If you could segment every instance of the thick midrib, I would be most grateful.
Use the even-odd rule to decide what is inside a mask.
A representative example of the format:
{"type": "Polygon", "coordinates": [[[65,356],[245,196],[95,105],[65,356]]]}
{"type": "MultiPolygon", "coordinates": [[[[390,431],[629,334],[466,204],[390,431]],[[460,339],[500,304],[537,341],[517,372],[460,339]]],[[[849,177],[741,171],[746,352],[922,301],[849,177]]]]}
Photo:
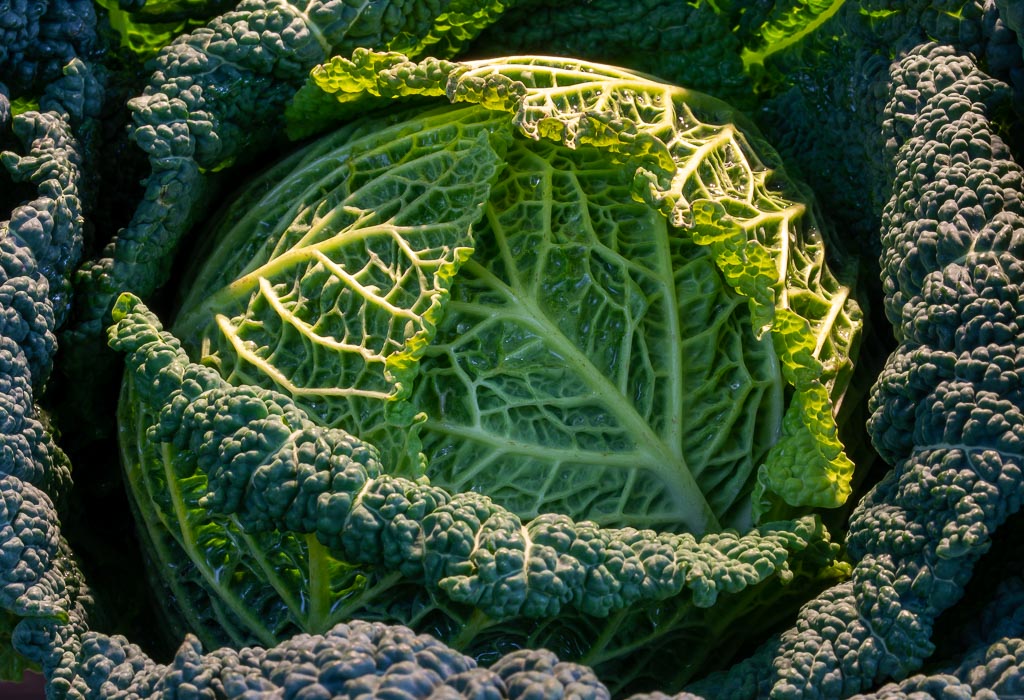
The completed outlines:
{"type": "MultiPolygon", "coordinates": [[[[396,226],[388,221],[345,230],[331,237],[306,246],[296,247],[263,263],[251,271],[211,293],[199,304],[181,315],[175,327],[176,333],[202,326],[218,313],[230,308],[239,301],[246,300],[260,287],[262,280],[286,277],[290,271],[312,261],[332,260],[331,254],[377,237],[400,238],[406,227],[396,226]]],[[[386,305],[385,301],[361,285],[353,284],[350,289],[372,303],[386,305]]],[[[392,309],[397,313],[407,313],[403,310],[392,309]]]]}
{"type": "Polygon", "coordinates": [[[542,460],[558,462],[585,462],[619,468],[627,468],[635,466],[639,460],[650,458],[650,452],[642,450],[626,452],[615,452],[611,451],[597,452],[590,450],[567,448],[554,448],[516,440],[506,436],[498,435],[480,426],[469,426],[428,417],[423,424],[427,429],[486,445],[500,452],[509,452],[542,460]]]}
{"type": "MultiPolygon", "coordinates": [[[[543,338],[547,347],[571,365],[577,375],[602,405],[609,409],[628,433],[633,436],[639,450],[638,455],[645,467],[658,474],[666,485],[677,487],[672,489],[674,500],[685,508],[681,522],[694,534],[720,530],[721,526],[681,453],[670,448],[663,437],[654,432],[650,425],[623,396],[619,388],[594,366],[588,357],[570,341],[537,305],[533,299],[518,293],[477,262],[470,260],[465,263],[464,270],[484,282],[507,299],[508,303],[499,313],[514,320],[543,338]]],[[[451,302],[450,310],[480,308],[476,305],[451,302]]]]}
{"type": "MultiPolygon", "coordinates": [[[[664,295],[660,300],[667,329],[668,360],[670,389],[666,394],[668,405],[663,408],[668,418],[664,421],[667,444],[676,448],[672,451],[678,455],[678,461],[698,492],[703,497],[703,493],[689,469],[682,451],[682,432],[684,428],[683,411],[684,392],[683,381],[685,366],[679,316],[680,303],[677,294],[672,252],[669,245],[670,234],[668,221],[659,215],[655,218],[657,229],[654,233],[657,243],[656,259],[658,280],[664,295]]],[[[716,530],[721,529],[717,519],[713,522],[716,530]]],[[[704,502],[708,512],[713,512],[705,499],[704,502]]]]}
{"type": "MultiPolygon", "coordinates": [[[[159,445],[160,464],[171,504],[171,512],[165,515],[174,519],[174,524],[164,523],[165,528],[183,549],[209,587],[227,604],[249,630],[266,644],[273,644],[277,638],[261,618],[238,596],[233,588],[222,581],[203,552],[188,518],[186,499],[175,471],[173,448],[169,443],[159,445]]],[[[281,580],[268,560],[259,553],[260,549],[233,517],[237,529],[250,544],[250,551],[263,574],[295,616],[301,619],[300,608],[289,587],[281,580]]],[[[141,432],[144,421],[136,421],[136,429],[140,431],[136,444],[144,444],[141,432]]],[[[143,477],[147,492],[152,489],[147,478],[143,477]]]]}
{"type": "Polygon", "coordinates": [[[329,556],[328,550],[317,538],[315,534],[310,533],[304,536],[306,545],[309,576],[308,582],[309,606],[306,611],[308,618],[303,630],[310,632],[322,634],[327,632],[332,621],[329,614],[333,598],[332,594],[328,560],[329,556]]]}
{"type": "MultiPolygon", "coordinates": [[[[133,414],[130,423],[135,435],[130,453],[123,442],[121,446],[124,465],[131,465],[124,474],[136,506],[136,512],[143,522],[144,538],[153,551],[152,556],[156,563],[171,572],[177,564],[181,553],[169,551],[165,538],[182,548],[180,533],[174,530],[172,524],[168,522],[169,514],[160,507],[153,495],[153,487],[144,468],[145,456],[140,446],[147,444],[146,423],[133,414]]],[[[164,583],[178,599],[176,608],[197,635],[201,633],[202,625],[194,605],[190,604],[190,598],[183,588],[182,577],[174,575],[164,576],[164,583]]],[[[244,644],[244,639],[231,634],[232,630],[224,629],[238,645],[244,644]]],[[[123,395],[122,407],[128,399],[123,395]]],[[[130,374],[127,382],[133,382],[130,374]]]]}
{"type": "Polygon", "coordinates": [[[165,477],[178,530],[180,544],[212,590],[223,600],[232,607],[232,611],[265,643],[273,643],[275,639],[273,633],[265,627],[264,621],[239,598],[232,589],[220,580],[201,550],[189,523],[185,508],[184,501],[173,466],[174,462],[171,452],[171,446],[163,443],[160,447],[165,477]]]}

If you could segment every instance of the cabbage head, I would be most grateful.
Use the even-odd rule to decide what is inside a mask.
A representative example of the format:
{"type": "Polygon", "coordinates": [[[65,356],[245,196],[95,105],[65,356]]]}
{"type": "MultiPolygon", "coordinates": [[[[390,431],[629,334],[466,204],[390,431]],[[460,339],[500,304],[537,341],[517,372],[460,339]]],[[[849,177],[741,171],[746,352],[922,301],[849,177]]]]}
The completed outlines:
{"type": "Polygon", "coordinates": [[[317,632],[352,616],[405,622],[485,658],[524,644],[547,646],[624,679],[651,673],[665,687],[665,668],[652,669],[659,644],[700,639],[703,654],[770,624],[789,607],[765,602],[798,600],[840,572],[835,548],[814,512],[845,503],[855,469],[838,438],[836,417],[852,368],[862,318],[849,288],[827,266],[824,236],[805,191],[785,175],[772,151],[738,113],[710,97],[607,65],[540,57],[411,63],[401,55],[359,52],[318,67],[289,110],[293,133],[315,139],[247,184],[210,227],[169,333],[153,331],[146,341],[170,348],[158,363],[133,344],[120,414],[126,474],[151,558],[168,594],[168,612],[211,644],[271,643],[299,630],[317,632]],[[762,619],[727,629],[747,611],[746,595],[762,619]],[[710,613],[721,596],[729,598],[728,613],[710,613]],[[175,436],[176,426],[190,420],[187,437],[175,436]]]}

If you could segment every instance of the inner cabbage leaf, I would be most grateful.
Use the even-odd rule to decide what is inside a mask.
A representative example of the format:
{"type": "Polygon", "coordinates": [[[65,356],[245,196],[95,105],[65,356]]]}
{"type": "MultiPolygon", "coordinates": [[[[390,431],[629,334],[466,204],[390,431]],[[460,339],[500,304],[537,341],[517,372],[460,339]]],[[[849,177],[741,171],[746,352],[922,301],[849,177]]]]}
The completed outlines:
{"type": "MultiPolygon", "coordinates": [[[[567,513],[609,525],[700,530],[748,526],[751,476],[781,432],[785,389],[770,336],[756,338],[745,299],[727,287],[710,254],[656,210],[630,197],[631,177],[592,146],[575,149],[522,139],[515,141],[475,234],[477,247],[456,278],[442,323],[422,362],[411,402],[426,415],[420,431],[430,480],[455,492],[479,489],[526,519],[547,512],[567,513]]],[[[367,438],[379,445],[389,443],[390,430],[367,438]]]]}
{"type": "Polygon", "coordinates": [[[439,95],[469,106],[420,107],[337,131],[251,187],[229,211],[175,324],[174,335],[232,382],[284,390],[323,425],[344,428],[378,447],[388,472],[427,478],[453,492],[482,492],[525,519],[553,511],[603,524],[702,533],[728,527],[746,529],[783,506],[835,506],[845,501],[853,468],[836,436],[835,411],[849,374],[860,321],[859,309],[825,264],[821,233],[798,188],[770,165],[773,155],[726,105],[711,98],[602,65],[532,57],[459,64],[429,59],[416,65],[395,54],[362,53],[321,67],[313,82],[338,98],[341,114],[368,96],[378,100],[439,95]]]}

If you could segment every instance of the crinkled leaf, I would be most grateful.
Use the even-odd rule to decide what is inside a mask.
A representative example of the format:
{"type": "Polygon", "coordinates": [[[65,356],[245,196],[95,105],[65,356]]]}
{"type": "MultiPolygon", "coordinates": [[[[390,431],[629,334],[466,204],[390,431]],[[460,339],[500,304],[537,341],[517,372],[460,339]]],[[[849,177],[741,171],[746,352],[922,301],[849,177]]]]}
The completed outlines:
{"type": "MultiPolygon", "coordinates": [[[[278,168],[266,203],[241,214],[204,275],[197,280],[176,329],[184,337],[202,341],[202,351],[232,382],[282,387],[328,425],[361,426],[366,432],[387,431],[392,423],[408,428],[416,413],[403,400],[411,393],[418,362],[432,341],[451,282],[474,248],[473,224],[479,220],[501,162],[491,134],[496,116],[474,108],[455,114],[445,112],[383,130],[364,128],[358,137],[346,132],[310,152],[289,174],[278,168]]],[[[407,465],[418,472],[418,445],[386,445],[387,463],[397,468],[407,465]]]]}

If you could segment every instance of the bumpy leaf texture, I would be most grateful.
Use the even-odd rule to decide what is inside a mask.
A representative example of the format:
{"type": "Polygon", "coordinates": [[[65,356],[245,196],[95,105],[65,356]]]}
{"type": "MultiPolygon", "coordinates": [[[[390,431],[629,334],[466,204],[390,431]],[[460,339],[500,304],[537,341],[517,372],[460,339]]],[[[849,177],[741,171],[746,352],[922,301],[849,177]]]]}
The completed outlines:
{"type": "Polygon", "coordinates": [[[51,685],[57,697],[73,700],[101,700],[112,697],[173,697],[182,700],[204,700],[212,697],[239,700],[255,697],[289,697],[310,699],[387,697],[407,700],[492,698],[496,700],[527,700],[538,697],[581,697],[607,700],[612,696],[589,668],[562,661],[549,652],[526,650],[510,653],[486,669],[427,635],[417,635],[407,628],[358,621],[339,625],[321,635],[298,635],[270,649],[219,649],[205,654],[196,639],[188,637],[168,664],[157,664],[123,638],[87,633],[58,670],[58,679],[51,685]]]}
{"type": "Polygon", "coordinates": [[[84,63],[75,60],[39,101],[47,110],[23,112],[10,119],[17,149],[0,153],[4,174],[4,189],[17,194],[32,192],[32,199],[9,201],[5,191],[3,203],[12,205],[9,218],[0,221],[0,553],[0,677],[16,680],[32,655],[32,629],[35,624],[69,623],[72,612],[80,612],[79,603],[89,597],[79,590],[78,575],[61,534],[54,502],[66,496],[71,484],[67,459],[55,444],[48,423],[34,403],[50,375],[55,347],[55,330],[68,309],[68,278],[81,253],[83,234],[81,190],[83,153],[74,125],[82,123],[84,106],[93,102],[83,94],[96,88],[84,63]]]}
{"type": "Polygon", "coordinates": [[[96,16],[93,4],[86,0],[17,0],[0,5],[0,83],[5,83],[17,96],[59,78],[64,67],[74,59],[86,59],[93,56],[99,46],[95,30],[96,16]]]}

